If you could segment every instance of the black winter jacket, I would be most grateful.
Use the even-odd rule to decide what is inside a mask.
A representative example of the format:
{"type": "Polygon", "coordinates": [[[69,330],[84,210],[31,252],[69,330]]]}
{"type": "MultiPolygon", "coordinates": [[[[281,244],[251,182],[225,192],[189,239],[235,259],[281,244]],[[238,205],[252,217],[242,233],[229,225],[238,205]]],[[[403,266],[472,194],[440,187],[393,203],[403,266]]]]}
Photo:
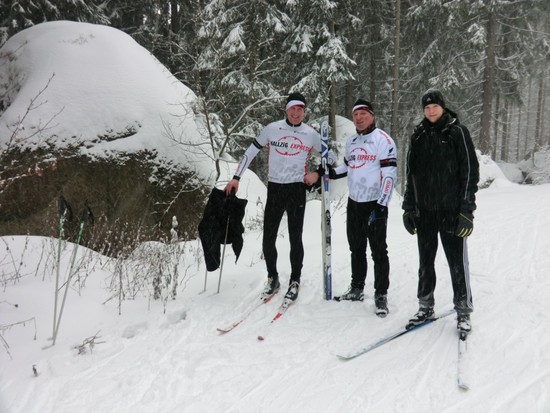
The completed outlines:
{"type": "Polygon", "coordinates": [[[446,109],[442,117],[434,125],[425,118],[416,128],[411,138],[407,159],[407,181],[402,208],[407,211],[412,210],[449,211],[472,211],[476,209],[475,194],[478,188],[479,176],[479,165],[472,140],[467,128],[460,124],[456,114],[446,109]]]}
{"type": "Polygon", "coordinates": [[[248,201],[244,199],[240,199],[235,196],[228,196],[221,190],[217,188],[213,188],[204,210],[202,219],[198,226],[198,230],[205,257],[207,271],[213,271],[219,268],[221,259],[221,245],[226,244],[231,244],[237,260],[243,247],[243,237],[244,227],[242,223],[245,213],[245,208],[248,201]]]}

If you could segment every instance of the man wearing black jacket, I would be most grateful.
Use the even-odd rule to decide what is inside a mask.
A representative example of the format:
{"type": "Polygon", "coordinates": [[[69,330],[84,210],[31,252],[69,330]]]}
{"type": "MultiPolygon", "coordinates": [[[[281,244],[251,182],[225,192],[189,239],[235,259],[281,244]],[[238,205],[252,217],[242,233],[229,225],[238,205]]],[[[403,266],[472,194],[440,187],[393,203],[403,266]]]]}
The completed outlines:
{"type": "Polygon", "coordinates": [[[472,233],[474,217],[472,212],[476,209],[475,198],[479,176],[479,167],[473,143],[467,128],[459,123],[457,115],[446,108],[442,94],[436,90],[430,90],[422,98],[424,118],[416,128],[411,138],[407,159],[407,180],[402,207],[405,211],[403,217],[404,225],[408,232],[417,235],[419,255],[419,278],[417,295],[419,302],[419,310],[409,321],[407,329],[434,317],[434,292],[436,284],[436,277],[434,265],[438,244],[438,234],[449,266],[454,294],[453,301],[458,321],[457,326],[461,333],[467,334],[471,330],[470,317],[473,307],[468,264],[467,245],[467,237],[472,233]]]}

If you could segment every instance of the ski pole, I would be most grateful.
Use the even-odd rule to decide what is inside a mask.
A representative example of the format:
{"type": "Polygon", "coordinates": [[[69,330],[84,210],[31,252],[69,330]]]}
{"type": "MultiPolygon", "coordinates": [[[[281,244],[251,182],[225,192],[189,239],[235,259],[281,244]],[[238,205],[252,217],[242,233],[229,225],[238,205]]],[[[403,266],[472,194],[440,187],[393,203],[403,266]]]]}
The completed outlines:
{"type": "MultiPolygon", "coordinates": [[[[217,293],[221,292],[220,291],[221,281],[223,269],[225,254],[226,245],[228,236],[228,233],[231,213],[230,215],[230,208],[227,204],[231,202],[229,197],[226,197],[225,202],[225,210],[227,214],[227,219],[224,238],[224,243],[222,251],[222,255],[221,259],[220,270],[218,285],[217,293]]],[[[234,196],[235,192],[233,188],[230,196],[234,196]]]]}
{"type": "Polygon", "coordinates": [[[204,284],[204,288],[202,292],[200,293],[202,293],[206,292],[207,286],[207,277],[208,271],[205,267],[205,273],[204,284]]]}
{"type": "Polygon", "coordinates": [[[227,240],[228,236],[229,223],[230,219],[229,214],[228,216],[226,226],[224,241],[221,260],[219,277],[217,293],[221,292],[220,291],[220,288],[222,275],[224,262],[226,245],[227,240]]]}
{"type": "Polygon", "coordinates": [[[56,340],[62,315],[66,300],[68,291],[73,274],[73,270],[76,257],[76,253],[81,240],[84,228],[85,223],[89,221],[93,224],[93,215],[90,208],[87,199],[84,204],[84,208],[80,219],[79,230],[77,238],[75,247],[74,247],[67,279],[65,286],[64,294],[56,325],[56,328],[54,332],[53,341],[52,345],[55,345],[56,340]]]}
{"type": "Polygon", "coordinates": [[[70,222],[72,220],[72,210],[70,206],[66,201],[62,195],[61,195],[58,202],[59,221],[58,236],[58,245],[56,265],[56,276],[54,296],[54,307],[53,322],[52,339],[55,334],[56,326],[57,309],[58,299],[59,282],[60,268],[60,262],[62,241],[63,233],[63,226],[66,216],[70,222]]]}

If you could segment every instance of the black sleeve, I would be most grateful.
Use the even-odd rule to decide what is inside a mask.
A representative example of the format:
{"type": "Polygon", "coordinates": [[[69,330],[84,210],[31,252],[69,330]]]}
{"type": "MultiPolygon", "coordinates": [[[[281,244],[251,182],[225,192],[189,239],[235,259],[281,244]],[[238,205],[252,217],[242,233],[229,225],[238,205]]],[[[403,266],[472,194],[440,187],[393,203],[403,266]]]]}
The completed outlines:
{"type": "Polygon", "coordinates": [[[414,161],[414,157],[412,151],[413,138],[411,138],[407,155],[406,168],[406,180],[405,191],[403,197],[402,209],[406,211],[416,210],[417,207],[416,202],[416,197],[413,170],[414,161]]]}
{"type": "Polygon", "coordinates": [[[472,211],[476,210],[475,195],[478,189],[479,175],[479,165],[472,139],[468,130],[465,126],[459,125],[455,128],[457,129],[459,141],[457,147],[460,172],[461,198],[461,203],[460,207],[461,211],[472,211]]]}

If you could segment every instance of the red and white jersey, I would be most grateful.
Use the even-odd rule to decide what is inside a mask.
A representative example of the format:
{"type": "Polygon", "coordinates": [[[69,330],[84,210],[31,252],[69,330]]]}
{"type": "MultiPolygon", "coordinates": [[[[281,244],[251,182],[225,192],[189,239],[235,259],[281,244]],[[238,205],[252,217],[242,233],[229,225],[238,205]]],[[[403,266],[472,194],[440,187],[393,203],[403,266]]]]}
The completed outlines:
{"type": "MultiPolygon", "coordinates": [[[[269,151],[268,158],[268,181],[282,184],[304,182],[304,177],[307,172],[308,163],[312,150],[321,153],[321,142],[319,133],[303,122],[298,126],[291,126],[285,119],[271,123],[264,127],[259,135],[246,151],[241,160],[235,173],[235,177],[241,177],[252,161],[262,148],[267,146],[269,151]]],[[[329,150],[329,164],[334,161],[334,154],[329,150]]]]}
{"type": "Polygon", "coordinates": [[[354,134],[348,138],[345,149],[344,164],[335,168],[336,175],[341,175],[347,173],[349,198],[357,202],[365,202],[376,201],[381,205],[387,206],[390,200],[396,180],[397,164],[397,153],[394,141],[387,133],[380,129],[376,128],[369,134],[354,134]]]}

